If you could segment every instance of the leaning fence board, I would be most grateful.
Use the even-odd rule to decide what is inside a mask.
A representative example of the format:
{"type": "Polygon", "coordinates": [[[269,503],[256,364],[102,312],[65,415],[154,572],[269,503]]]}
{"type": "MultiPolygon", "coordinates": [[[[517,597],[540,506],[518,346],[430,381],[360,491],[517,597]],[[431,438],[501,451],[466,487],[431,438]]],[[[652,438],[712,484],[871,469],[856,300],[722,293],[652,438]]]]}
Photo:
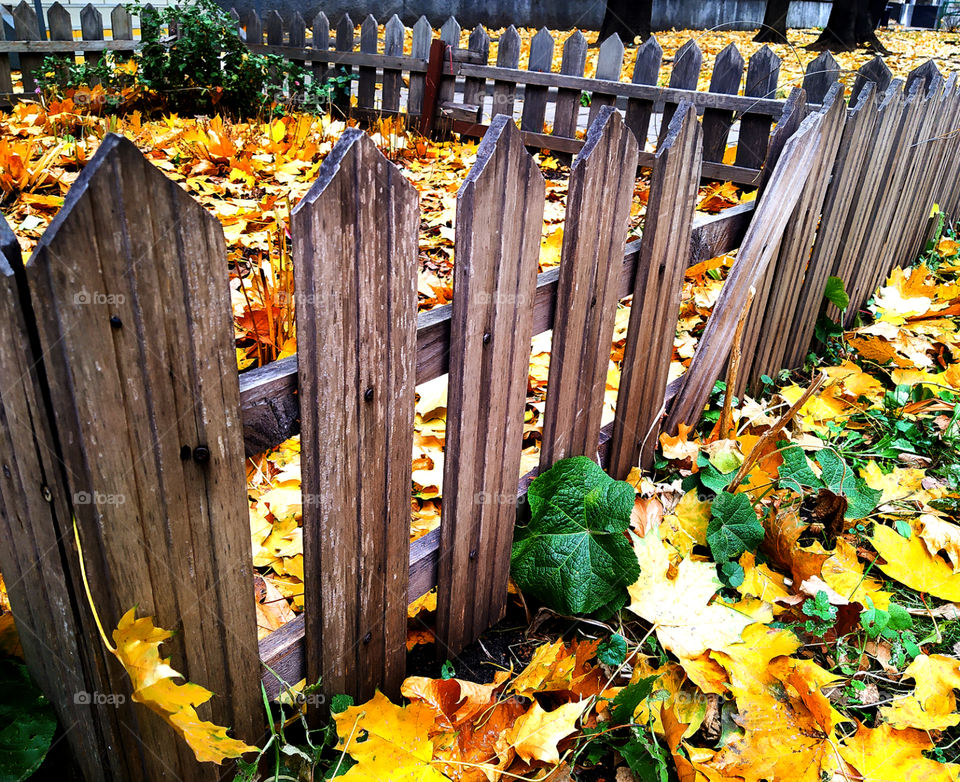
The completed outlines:
{"type": "Polygon", "coordinates": [[[816,320],[822,304],[827,279],[833,272],[834,259],[848,236],[848,222],[863,185],[862,170],[869,159],[877,113],[877,92],[870,81],[858,94],[858,99],[849,111],[830,181],[817,234],[802,287],[799,292],[794,319],[791,327],[784,335],[785,345],[783,368],[794,368],[802,365],[812,341],[816,320]]]}
{"type": "MultiPolygon", "coordinates": [[[[582,92],[578,89],[558,87],[553,132],[557,136],[575,138],[581,106],[581,98],[582,92]]],[[[586,37],[577,29],[564,43],[560,74],[576,77],[582,77],[585,69],[587,46],[586,37]]]]}
{"type": "MultiPolygon", "coordinates": [[[[657,84],[662,58],[662,48],[654,36],[650,36],[638,49],[632,79],[633,84],[657,84]]],[[[649,123],[654,107],[654,101],[636,98],[632,98],[627,101],[625,117],[626,124],[635,135],[641,150],[645,147],[649,130],[649,123]]]]}
{"type": "Polygon", "coordinates": [[[104,671],[105,649],[83,645],[83,622],[92,628],[92,617],[84,604],[72,606],[70,594],[80,588],[75,568],[71,575],[66,554],[76,563],[68,503],[43,395],[39,345],[31,337],[32,309],[23,306],[20,245],[4,219],[0,218],[0,386],[0,448],[5,463],[0,478],[0,530],[5,544],[0,547],[0,563],[26,666],[56,711],[62,725],[71,726],[66,735],[87,780],[101,780],[133,773],[122,753],[109,753],[107,744],[120,738],[119,712],[113,705],[84,702],[80,692],[110,692],[104,671]],[[83,608],[83,620],[76,614],[83,608]]]}
{"type": "Polygon", "coordinates": [[[303,482],[304,577],[308,679],[321,682],[327,695],[344,692],[365,700],[379,688],[396,697],[404,674],[405,656],[411,453],[413,445],[418,202],[416,190],[377,149],[371,138],[358,129],[348,129],[322,164],[317,180],[292,213],[292,226],[299,350],[298,365],[302,423],[301,452],[303,482]]]}
{"type": "Polygon", "coordinates": [[[611,444],[608,469],[614,477],[623,479],[636,464],[651,466],[656,443],[655,430],[662,416],[661,406],[666,388],[679,310],[683,275],[689,261],[690,232],[701,173],[702,151],[702,132],[694,107],[682,104],[671,120],[667,135],[659,146],[652,171],[645,229],[642,237],[633,291],[633,301],[624,351],[624,359],[611,444]]]}
{"type": "MultiPolygon", "coordinates": [[[[484,104],[486,97],[486,79],[466,77],[464,84],[463,100],[465,104],[479,106],[475,120],[482,123],[484,114],[484,104]]],[[[478,25],[472,32],[468,40],[468,49],[478,57],[484,64],[488,62],[490,43],[489,36],[482,25],[478,25]]]]}
{"type": "MultiPolygon", "coordinates": [[[[771,127],[771,116],[747,112],[742,116],[738,138],[735,165],[751,168],[760,168],[765,158],[771,127]]],[[[765,44],[761,49],[752,56],[748,66],[744,94],[751,97],[766,98],[775,97],[781,64],[781,59],[765,44]]]]}
{"type": "Polygon", "coordinates": [[[437,634],[442,654],[456,653],[501,617],[506,606],[510,552],[515,514],[515,488],[519,474],[526,389],[537,269],[546,185],[537,165],[524,148],[522,137],[512,120],[501,113],[494,120],[479,147],[476,162],[458,193],[455,243],[456,263],[450,343],[450,368],[444,474],[444,512],[438,589],[437,634]]]}
{"type": "Polygon", "coordinates": [[[811,163],[811,169],[783,236],[778,252],[768,268],[767,274],[771,279],[760,286],[754,299],[743,335],[742,350],[743,362],[734,393],[740,396],[748,386],[754,392],[760,391],[762,375],[772,376],[785,367],[784,359],[798,301],[797,291],[801,290],[820,219],[824,200],[843,132],[846,109],[842,85],[836,82],[827,94],[821,112],[823,116],[819,146],[811,163]]]}
{"type": "Polygon", "coordinates": [[[854,104],[867,84],[873,84],[875,93],[879,95],[884,93],[892,80],[892,74],[882,57],[878,55],[860,67],[851,90],[850,103],[854,104]]]}
{"type": "MultiPolygon", "coordinates": [[[[258,667],[250,553],[236,367],[224,241],[219,222],[143,157],[129,140],[109,134],[72,187],[60,212],[43,236],[27,268],[55,419],[93,600],[106,626],[113,627],[133,605],[160,626],[180,631],[166,643],[180,671],[218,694],[200,709],[201,716],[232,727],[247,742],[259,738],[262,714],[256,691],[258,667]]],[[[165,724],[142,711],[124,718],[126,730],[120,750],[144,765],[138,776],[153,779],[175,772],[183,779],[213,779],[213,772],[201,768],[178,736],[165,724]],[[141,755],[141,743],[153,751],[141,755]]],[[[112,667],[111,691],[129,694],[129,683],[112,667]]],[[[89,627],[84,643],[100,646],[96,633],[89,627]]]]}
{"type": "Polygon", "coordinates": [[[811,163],[819,145],[822,114],[812,114],[803,121],[800,128],[786,143],[755,212],[753,220],[710,318],[669,412],[664,431],[675,433],[681,423],[693,427],[699,420],[714,383],[720,376],[729,353],[735,328],[748,297],[750,288],[760,283],[775,252],[808,176],[811,163]]]}
{"type": "Polygon", "coordinates": [[[585,145],[571,167],[557,294],[558,305],[553,330],[540,462],[542,471],[564,457],[596,454],[619,290],[619,276],[635,179],[638,151],[638,143],[613,107],[604,107],[589,129],[585,145]]]}
{"type": "MultiPolygon", "coordinates": [[[[733,123],[733,112],[728,110],[714,109],[706,109],[702,120],[703,132],[703,160],[719,163],[723,158],[730,129],[733,123]]],[[[720,94],[738,94],[744,70],[744,60],[735,44],[731,43],[718,54],[714,62],[709,91],[720,94]]]]}

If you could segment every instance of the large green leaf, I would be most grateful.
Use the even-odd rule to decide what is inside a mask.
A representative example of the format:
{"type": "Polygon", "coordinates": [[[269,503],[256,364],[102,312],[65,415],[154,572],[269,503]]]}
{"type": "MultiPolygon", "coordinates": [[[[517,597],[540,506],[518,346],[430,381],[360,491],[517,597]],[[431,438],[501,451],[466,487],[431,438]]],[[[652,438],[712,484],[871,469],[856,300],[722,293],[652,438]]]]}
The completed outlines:
{"type": "Polygon", "coordinates": [[[752,506],[748,495],[743,493],[733,494],[722,492],[714,500],[711,507],[711,517],[707,528],[706,539],[715,561],[720,564],[730,561],[736,561],[745,551],[755,551],[764,538],[764,529],[752,506]]]}
{"type": "Polygon", "coordinates": [[[57,724],[52,708],[33,682],[24,666],[8,660],[0,660],[0,729],[0,782],[20,782],[29,778],[41,765],[50,747],[57,724]]]}
{"type": "Polygon", "coordinates": [[[784,461],[779,470],[779,482],[781,487],[789,488],[803,496],[805,489],[818,490],[825,487],[834,493],[845,497],[848,503],[845,515],[846,519],[863,519],[873,512],[882,495],[880,491],[870,488],[854,471],[837,452],[829,448],[824,448],[816,452],[815,457],[821,468],[821,476],[817,476],[813,471],[803,450],[797,446],[790,446],[780,451],[784,461]]]}
{"type": "Polygon", "coordinates": [[[628,483],[611,479],[596,463],[584,456],[561,460],[533,482],[528,493],[532,517],[529,524],[517,529],[511,558],[512,574],[518,586],[560,613],[592,613],[621,598],[626,587],[635,582],[639,574],[639,566],[630,542],[623,533],[628,527],[634,500],[634,490],[628,483]]]}

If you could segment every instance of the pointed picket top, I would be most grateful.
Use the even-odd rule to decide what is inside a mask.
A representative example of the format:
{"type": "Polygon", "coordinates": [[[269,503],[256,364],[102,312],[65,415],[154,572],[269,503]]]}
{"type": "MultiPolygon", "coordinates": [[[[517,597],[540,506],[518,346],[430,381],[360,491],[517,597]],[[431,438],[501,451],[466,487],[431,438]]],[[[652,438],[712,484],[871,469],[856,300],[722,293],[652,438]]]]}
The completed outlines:
{"type": "Polygon", "coordinates": [[[512,23],[505,31],[499,40],[498,45],[497,67],[517,68],[518,64],[521,45],[521,40],[518,31],[512,23]]]}
{"type": "Polygon", "coordinates": [[[355,26],[352,19],[349,14],[345,14],[340,20],[336,28],[336,49],[339,51],[353,51],[355,38],[354,33],[355,26]]]}
{"type": "Polygon", "coordinates": [[[655,36],[652,35],[638,47],[632,81],[639,84],[656,84],[662,62],[662,48],[655,36]]]}
{"type": "Polygon", "coordinates": [[[243,510],[243,448],[239,417],[239,400],[223,231],[216,217],[154,166],[128,138],[109,133],[73,184],[56,217],[44,233],[25,271],[34,301],[41,344],[57,344],[56,358],[47,350],[58,430],[70,440],[65,471],[79,488],[113,486],[125,498],[122,507],[76,505],[76,522],[83,531],[93,595],[109,594],[114,600],[98,600],[98,610],[111,627],[125,606],[137,604],[161,626],[183,622],[166,649],[218,695],[212,717],[247,738],[258,734],[257,698],[245,692],[259,677],[259,660],[245,639],[256,633],[256,617],[248,598],[249,565],[219,568],[213,550],[241,552],[244,535],[233,522],[243,510]],[[179,455],[186,435],[207,446],[209,457],[201,467],[179,455]],[[140,444],[139,463],[102,445],[111,439],[140,444]],[[168,566],[151,569],[155,540],[167,540],[168,566]],[[179,607],[196,604],[199,594],[206,594],[217,608],[212,616],[203,611],[181,612],[179,607]],[[77,299],[81,290],[97,290],[103,301],[77,299]],[[189,520],[194,514],[205,521],[198,529],[189,520]],[[205,643],[222,632],[227,642],[205,643]],[[76,385],[85,379],[97,378],[96,384],[76,385]]]}
{"type": "Polygon", "coordinates": [[[85,40],[98,40],[102,39],[103,33],[103,20],[101,12],[89,2],[80,12],[80,18],[82,33],[85,40]]]}
{"type": "Polygon", "coordinates": [[[859,68],[851,92],[850,102],[853,104],[868,84],[873,84],[878,95],[886,90],[893,78],[892,73],[882,58],[879,54],[859,68]]]}
{"type": "Polygon", "coordinates": [[[376,53],[378,45],[378,23],[376,19],[372,14],[368,14],[361,25],[360,46],[362,51],[368,53],[376,53]]]}
{"type": "Polygon", "coordinates": [[[568,75],[582,75],[585,68],[588,43],[582,32],[578,28],[564,41],[562,59],[561,72],[568,75]]]}
{"type": "MultiPolygon", "coordinates": [[[[133,36],[133,31],[132,16],[125,6],[121,4],[117,4],[111,11],[110,15],[111,23],[111,35],[113,40],[132,40],[133,36]]],[[[236,12],[233,11],[232,17],[237,20],[236,12]]]]}
{"type": "Polygon", "coordinates": [[[329,49],[330,24],[328,18],[324,12],[320,11],[316,15],[313,20],[312,27],[312,48],[325,50],[329,49]]]}
{"type": "Polygon", "coordinates": [[[775,97],[782,60],[767,44],[752,55],[748,64],[745,88],[745,94],[755,97],[771,98],[775,97]]]}
{"type": "Polygon", "coordinates": [[[440,30],[440,37],[443,42],[455,48],[459,47],[461,31],[461,26],[454,16],[450,16],[443,25],[440,30]]]}
{"type": "Polygon", "coordinates": [[[427,59],[429,55],[433,31],[432,27],[429,21],[426,17],[421,15],[413,27],[412,46],[412,56],[422,59],[427,59]]]}
{"type": "Polygon", "coordinates": [[[405,32],[405,28],[402,22],[395,13],[388,21],[385,26],[384,35],[384,54],[388,56],[402,56],[405,32]]]}
{"type": "Polygon", "coordinates": [[[301,460],[304,495],[324,498],[303,508],[304,587],[307,676],[322,682],[326,696],[341,692],[366,700],[378,689],[397,695],[404,677],[409,546],[409,491],[412,468],[406,455],[412,447],[415,392],[417,237],[419,218],[417,191],[362,130],[348,127],[322,163],[314,183],[291,215],[298,331],[298,375],[302,409],[301,460]],[[341,350],[336,371],[331,372],[325,356],[333,343],[341,350]],[[352,503],[354,513],[342,514],[343,503],[352,503]]]}
{"type": "MultiPolygon", "coordinates": [[[[24,0],[22,0],[13,10],[15,34],[18,40],[39,40],[40,37],[38,19],[34,8],[24,0]]],[[[93,7],[88,4],[84,10],[93,7]]]]}
{"type": "MultiPolygon", "coordinates": [[[[60,40],[62,41],[73,40],[72,27],[72,22],[69,12],[58,2],[54,2],[47,11],[47,22],[51,40],[60,40]]],[[[114,39],[118,38],[115,33],[114,39]]]]}
{"type": "Polygon", "coordinates": [[[529,58],[528,63],[528,70],[540,72],[551,72],[554,47],[554,40],[550,32],[546,27],[542,27],[534,36],[531,41],[529,58]]]}
{"type": "Polygon", "coordinates": [[[829,51],[824,51],[807,66],[802,85],[807,94],[808,103],[822,103],[831,85],[838,80],[840,71],[838,63],[829,51]]]}
{"type": "Polygon", "coordinates": [[[454,291],[444,473],[445,511],[438,568],[437,637],[443,650],[460,650],[502,617],[506,606],[511,541],[516,512],[514,504],[491,499],[514,492],[520,468],[523,422],[537,268],[546,184],[537,164],[525,148],[523,137],[511,118],[502,114],[495,116],[477,150],[476,160],[457,195],[455,242],[459,276],[454,291]],[[486,320],[482,329],[468,323],[467,314],[483,313],[486,320]]]}
{"type": "Polygon", "coordinates": [[[711,77],[710,92],[720,92],[730,94],[734,94],[738,91],[744,68],[745,62],[739,50],[734,43],[730,43],[716,56],[711,77]]]}
{"type": "Polygon", "coordinates": [[[563,457],[596,454],[601,421],[609,355],[620,289],[619,281],[626,238],[623,228],[627,223],[633,194],[639,149],[634,136],[613,106],[603,106],[587,132],[585,143],[571,165],[566,217],[556,300],[565,304],[557,309],[553,330],[549,388],[543,420],[541,472],[563,457]]]}
{"type": "Polygon", "coordinates": [[[484,64],[486,64],[489,53],[490,43],[489,35],[481,23],[471,33],[468,42],[468,49],[473,52],[478,53],[482,55],[484,64]]]}
{"type": "Polygon", "coordinates": [[[679,48],[675,54],[673,64],[669,86],[690,89],[695,89],[702,66],[703,56],[698,44],[691,38],[679,48]]]}
{"type": "Polygon", "coordinates": [[[932,92],[942,84],[944,80],[943,75],[937,67],[933,60],[928,60],[914,69],[907,75],[904,89],[909,94],[913,88],[913,85],[918,82],[922,84],[921,89],[928,93],[932,92]]]}
{"type": "Polygon", "coordinates": [[[264,25],[266,30],[267,44],[275,46],[282,46],[284,42],[284,30],[282,17],[276,9],[268,11],[264,21],[264,25]]]}
{"type": "Polygon", "coordinates": [[[597,59],[596,78],[605,80],[618,81],[620,77],[623,62],[624,48],[622,41],[617,33],[613,33],[601,44],[597,59]]]}
{"type": "Polygon", "coordinates": [[[302,48],[306,47],[306,23],[301,13],[297,9],[292,16],[289,29],[289,46],[293,47],[302,48]]]}
{"type": "Polygon", "coordinates": [[[263,28],[262,21],[259,15],[255,10],[252,9],[247,13],[245,26],[246,32],[246,40],[248,44],[254,45],[258,45],[262,44],[263,36],[263,28]]]}

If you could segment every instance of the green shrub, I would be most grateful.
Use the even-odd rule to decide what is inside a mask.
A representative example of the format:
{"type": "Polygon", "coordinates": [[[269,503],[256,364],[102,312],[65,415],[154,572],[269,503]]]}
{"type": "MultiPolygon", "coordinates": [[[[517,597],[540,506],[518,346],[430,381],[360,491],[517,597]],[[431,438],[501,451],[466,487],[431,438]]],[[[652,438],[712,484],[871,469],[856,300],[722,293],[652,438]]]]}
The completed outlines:
{"type": "Polygon", "coordinates": [[[211,0],[191,0],[155,9],[132,3],[127,9],[140,17],[141,41],[129,65],[108,53],[97,62],[77,64],[60,58],[47,58],[38,82],[42,90],[54,95],[68,94],[72,90],[101,87],[97,92],[109,106],[135,101],[144,108],[172,111],[187,115],[214,111],[238,117],[262,114],[283,113],[292,109],[317,112],[326,109],[335,91],[342,88],[349,76],[338,75],[325,81],[316,81],[308,70],[277,55],[252,53],[239,37],[236,22],[211,0]],[[176,35],[163,35],[164,26],[176,30],[176,35]]]}

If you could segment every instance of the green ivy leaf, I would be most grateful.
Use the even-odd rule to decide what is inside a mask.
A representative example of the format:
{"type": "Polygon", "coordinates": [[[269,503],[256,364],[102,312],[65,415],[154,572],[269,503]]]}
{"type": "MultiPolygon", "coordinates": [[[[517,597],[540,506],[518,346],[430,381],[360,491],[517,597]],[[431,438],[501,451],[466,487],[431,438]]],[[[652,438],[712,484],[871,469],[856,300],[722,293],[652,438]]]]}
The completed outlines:
{"type": "Polygon", "coordinates": [[[516,530],[511,559],[512,574],[520,589],[535,596],[558,613],[571,614],[596,612],[624,596],[626,587],[635,582],[639,574],[639,566],[630,541],[623,533],[628,529],[635,493],[631,484],[611,479],[595,462],[586,457],[574,457],[557,463],[533,482],[528,493],[531,512],[531,523],[516,530]]]}
{"type": "Polygon", "coordinates": [[[651,695],[654,685],[658,679],[658,675],[641,678],[636,682],[625,687],[611,700],[611,718],[613,723],[619,725],[626,725],[632,723],[634,713],[639,705],[651,695]]]}
{"type": "Polygon", "coordinates": [[[843,281],[838,277],[830,276],[827,281],[824,294],[825,298],[843,312],[849,307],[849,296],[845,291],[843,281]]]}
{"type": "Polygon", "coordinates": [[[723,491],[714,500],[711,509],[711,518],[707,528],[706,538],[714,559],[719,564],[737,560],[745,551],[755,551],[763,540],[765,533],[747,494],[732,494],[723,491]]]}
{"type": "Polygon", "coordinates": [[[846,464],[842,457],[831,449],[822,449],[815,455],[822,469],[822,483],[835,493],[845,496],[849,502],[844,518],[853,519],[862,519],[870,515],[876,507],[882,495],[881,491],[869,487],[862,478],[856,476],[852,467],[846,464]]]}
{"type": "Polygon", "coordinates": [[[4,659],[0,664],[0,686],[5,694],[0,704],[0,780],[18,782],[28,779],[41,765],[50,747],[56,728],[57,722],[51,706],[32,680],[25,666],[4,659]]]}
{"type": "Polygon", "coordinates": [[[789,488],[802,496],[806,488],[820,488],[824,485],[813,471],[802,448],[795,446],[790,446],[782,449],[781,454],[783,462],[779,469],[779,485],[784,488],[789,488]]]}
{"type": "Polygon", "coordinates": [[[617,633],[615,633],[599,645],[597,652],[597,657],[601,663],[611,667],[618,667],[625,661],[628,650],[628,646],[625,638],[617,633]]]}

